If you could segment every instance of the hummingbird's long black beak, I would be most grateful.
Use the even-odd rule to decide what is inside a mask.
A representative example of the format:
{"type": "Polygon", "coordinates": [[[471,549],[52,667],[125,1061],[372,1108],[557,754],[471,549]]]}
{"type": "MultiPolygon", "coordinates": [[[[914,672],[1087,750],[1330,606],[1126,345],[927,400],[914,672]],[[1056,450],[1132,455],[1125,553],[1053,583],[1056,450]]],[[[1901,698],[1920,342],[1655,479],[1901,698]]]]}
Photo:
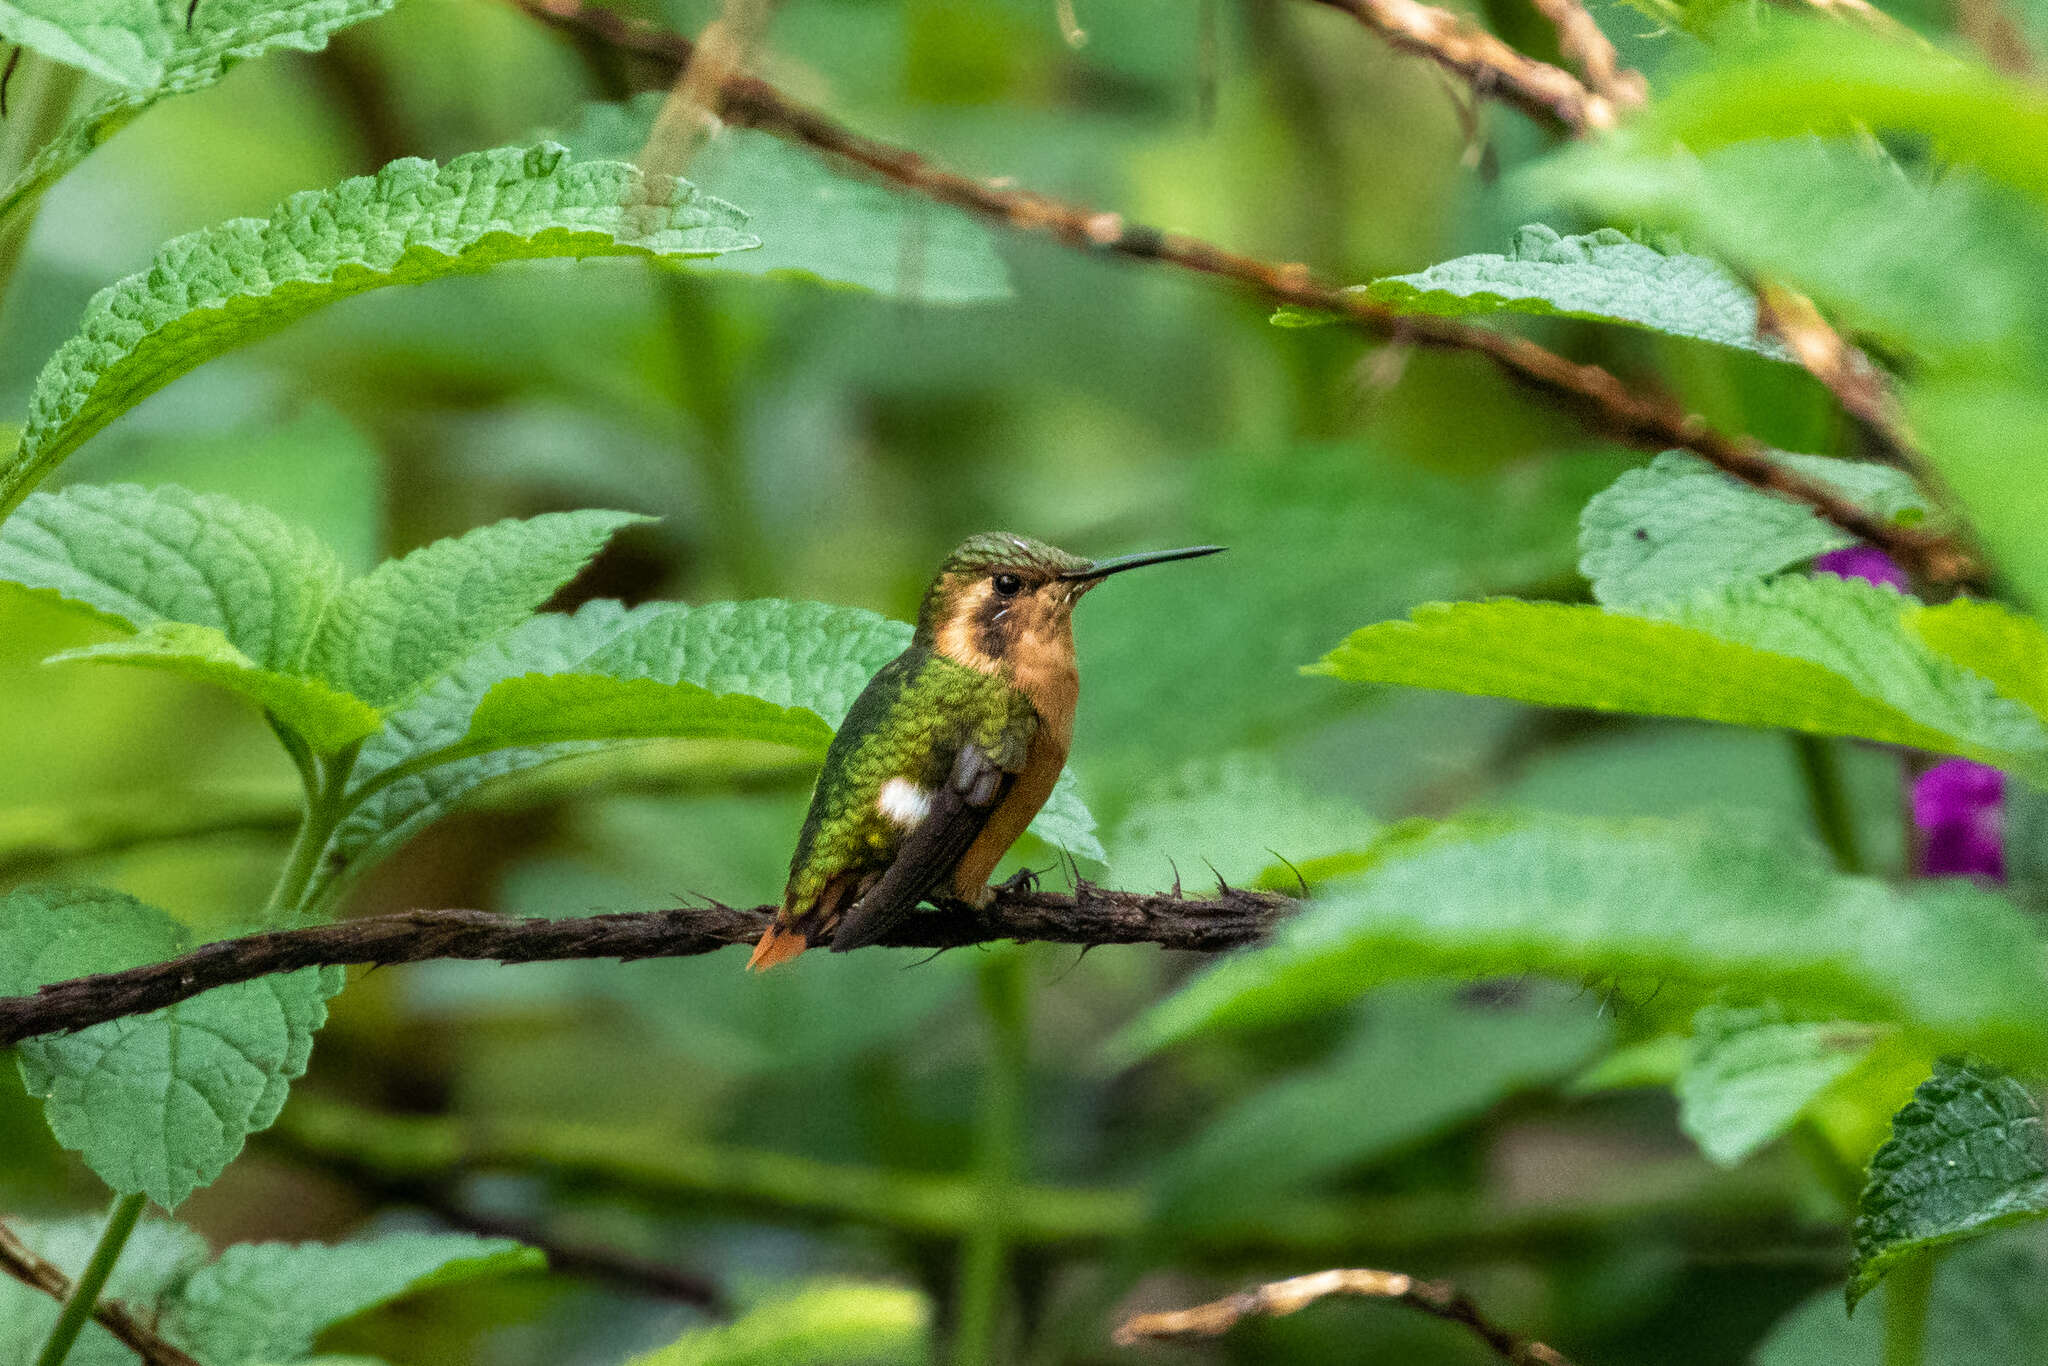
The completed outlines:
{"type": "Polygon", "coordinates": [[[1205,556],[1223,551],[1227,547],[1217,546],[1197,546],[1156,552],[1143,552],[1094,562],[1081,569],[1062,574],[1062,580],[1094,582],[1113,574],[1148,565],[1205,556]]]}

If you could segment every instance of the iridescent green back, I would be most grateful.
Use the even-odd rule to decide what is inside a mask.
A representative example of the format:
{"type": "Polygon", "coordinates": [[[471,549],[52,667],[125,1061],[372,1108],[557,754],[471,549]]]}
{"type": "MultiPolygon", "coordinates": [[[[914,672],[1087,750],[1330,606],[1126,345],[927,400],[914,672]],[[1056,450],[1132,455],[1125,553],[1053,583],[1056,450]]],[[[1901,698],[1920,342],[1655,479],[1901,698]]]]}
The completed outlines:
{"type": "Polygon", "coordinates": [[[842,873],[885,869],[896,853],[906,832],[882,815],[876,806],[883,784],[899,776],[933,791],[948,779],[961,745],[979,743],[1006,770],[1021,767],[1038,719],[1026,697],[1004,680],[941,657],[919,642],[877,672],[857,699],[830,746],[792,862],[783,908],[800,917],[812,908],[830,880],[842,873]]]}

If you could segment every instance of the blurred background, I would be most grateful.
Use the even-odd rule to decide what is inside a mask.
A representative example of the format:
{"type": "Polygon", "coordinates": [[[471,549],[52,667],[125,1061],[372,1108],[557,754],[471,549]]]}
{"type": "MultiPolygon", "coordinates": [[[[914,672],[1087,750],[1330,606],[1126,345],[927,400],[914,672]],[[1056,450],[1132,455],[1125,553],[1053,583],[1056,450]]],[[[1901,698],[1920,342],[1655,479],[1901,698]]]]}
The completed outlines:
{"type": "MultiPolygon", "coordinates": [[[[1389,821],[1480,808],[1652,815],[1710,809],[1795,832],[1811,825],[1794,744],[1780,735],[1535,711],[1483,699],[1350,688],[1297,673],[1352,628],[1431,600],[1503,593],[1582,600],[1574,531],[1583,500],[1641,457],[1604,448],[1474,358],[1367,346],[1341,329],[1284,330],[1228,289],[1010,236],[985,238],[1000,296],[956,303],[921,289],[926,210],[873,250],[897,281],[882,294],[633,261],[535,264],[352,300],[172,384],[69,461],[60,480],[175,482],[250,499],[317,528],[356,567],[502,517],[593,505],[649,512],[557,601],[802,597],[909,617],[935,563],[965,534],[1000,527],[1094,555],[1214,540],[1230,555],[1117,582],[1078,614],[1084,694],[1072,760],[1110,856],[1090,877],[1130,889],[1195,888],[1357,845],[1389,821]]],[[[1195,1349],[1114,1349],[1115,1318],[1333,1264],[1454,1278],[1498,1318],[1590,1361],[1734,1362],[1845,1265],[1841,1184],[1786,1142],[1734,1171],[1711,1167],[1677,1129],[1654,1008],[1654,983],[1407,985],[1304,1028],[1206,1043],[1127,1069],[1104,1059],[1103,1041],[1200,964],[1149,949],[1029,947],[939,956],[877,951],[743,978],[738,954],[643,964],[431,965],[365,974],[341,998],[281,1122],[180,1213],[213,1240],[338,1238],[365,1227],[483,1226],[613,1255],[591,1273],[520,1277],[420,1297],[352,1324],[325,1344],[403,1363],[614,1363],[723,1312],[685,1302],[708,1281],[730,1307],[850,1278],[886,1310],[950,1322],[989,1105],[1023,1106],[1018,1201],[1031,1217],[1007,1272],[1006,1360],[1484,1361],[1457,1329],[1383,1306],[1332,1304],[1195,1349]]],[[[1515,173],[1551,136],[1388,49],[1341,14],[1284,0],[1074,0],[1077,43],[1051,0],[790,0],[758,64],[783,89],[938,160],[1358,281],[1504,245],[1522,222],[1585,230],[1518,191],[1515,173]]],[[[13,412],[96,288],[143,266],[160,241],[411,155],[440,158],[586,125],[586,105],[644,87],[646,73],[548,30],[502,0],[409,0],[315,55],[276,54],[138,120],[49,196],[5,306],[0,409],[13,412]]],[[[110,883],[206,928],[262,902],[296,815],[296,778],[258,717],[225,695],[149,672],[44,668],[42,657],[100,634],[18,593],[0,600],[0,694],[17,717],[0,770],[0,874],[110,883]]],[[[756,756],[676,743],[628,749],[523,775],[418,838],[355,892],[349,913],[446,905],[560,916],[778,895],[810,776],[756,756]]],[[[1809,376],[1724,348],[1531,319],[1543,341],[1674,390],[1717,423],[1798,451],[1845,451],[1838,410],[1809,376]]],[[[99,1209],[99,1184],[51,1139],[12,1068],[0,1068],[0,1207],[32,1214],[99,1209]]],[[[1903,858],[1898,757],[1836,746],[1879,872],[1903,858]]],[[[1594,6],[1627,60],[1653,76],[1689,59],[1692,40],[1634,9],[1594,6]]],[[[1493,0],[1484,21],[1533,54],[1555,56],[1547,26],[1518,0],[1493,0]]],[[[636,12],[694,34],[713,10],[680,2],[636,12]]]]}

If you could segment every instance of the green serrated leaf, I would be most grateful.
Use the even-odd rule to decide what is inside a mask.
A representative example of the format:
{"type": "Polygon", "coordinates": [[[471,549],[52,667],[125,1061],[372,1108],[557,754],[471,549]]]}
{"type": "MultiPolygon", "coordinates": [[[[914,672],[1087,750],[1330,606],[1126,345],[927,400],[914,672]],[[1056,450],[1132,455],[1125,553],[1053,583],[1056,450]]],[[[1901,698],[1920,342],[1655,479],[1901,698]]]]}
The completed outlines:
{"type": "Polygon", "coordinates": [[[648,519],[626,512],[578,511],[505,521],[427,545],[344,586],[330,602],[307,658],[307,671],[375,705],[388,706],[403,700],[486,642],[515,628],[579,571],[621,527],[648,519]]]}
{"type": "MultiPolygon", "coordinates": [[[[309,969],[214,989],[177,1005],[66,1034],[27,1039],[17,1049],[27,1090],[45,1100],[45,1115],[60,1142],[76,1150],[117,1192],[144,1192],[167,1210],[216,1177],[241,1149],[247,1135],[273,1122],[292,1080],[303,1072],[328,998],[342,986],[340,970],[309,969]]],[[[163,912],[119,893],[98,889],[48,886],[21,888],[0,899],[0,995],[24,995],[47,982],[164,960],[188,948],[186,933],[163,912]]]]}
{"type": "Polygon", "coordinates": [[[647,180],[631,165],[572,161],[563,147],[546,145],[469,154],[442,167],[412,158],[391,163],[375,175],[289,198],[266,220],[237,220],[175,240],[162,248],[149,268],[102,291],[88,306],[79,332],[53,355],[35,384],[20,448],[0,473],[0,512],[10,511],[57,462],[129,406],[204,361],[270,333],[323,306],[376,288],[483,271],[512,260],[613,255],[692,258],[753,247],[739,211],[681,181],[647,180]]]}
{"type": "Polygon", "coordinates": [[[815,714],[803,708],[786,708],[740,693],[715,693],[687,682],[664,683],[648,678],[614,678],[600,673],[532,674],[496,683],[474,712],[468,734],[449,756],[462,759],[493,750],[584,740],[621,740],[659,738],[730,738],[785,744],[822,756],[833,732],[815,714]]]}
{"type": "Polygon", "coordinates": [[[2048,634],[2038,621],[1993,602],[1959,598],[1949,603],[1910,611],[1905,624],[1913,634],[1940,655],[1990,682],[2001,694],[2025,705],[2037,716],[2048,719],[2048,634]]]}
{"type": "MultiPolygon", "coordinates": [[[[1505,312],[1561,316],[1627,325],[1750,351],[1777,360],[1791,360],[1782,344],[1759,333],[1757,297],[1722,265],[1702,257],[1659,250],[1608,227],[1585,235],[1563,236],[1547,226],[1532,223],[1518,230],[1506,254],[1475,254],[1440,263],[1421,272],[1380,278],[1356,290],[1399,313],[1457,317],[1505,312]]],[[[1305,327],[1334,318],[1290,305],[1275,315],[1276,324],[1305,327]]]]}
{"type": "Polygon", "coordinates": [[[61,652],[48,658],[49,663],[80,661],[113,663],[157,669],[219,686],[244,696],[305,739],[317,753],[332,753],[371,734],[383,723],[382,713],[362,700],[316,679],[279,673],[259,667],[231,643],[223,633],[208,627],[172,622],[156,622],[127,638],[61,652]]]}
{"type": "Polygon", "coordinates": [[[1873,1157],[1855,1223],[1855,1269],[1845,1292],[1850,1308],[1904,1258],[2003,1226],[2048,1215],[2048,1144],[2038,1103],[2022,1084],[1975,1059],[1944,1059],[1893,1119],[1892,1136],[1873,1157]]]}
{"type": "Polygon", "coordinates": [[[459,1234],[400,1233],[333,1245],[271,1243],[230,1245],[217,1260],[195,1272],[162,1307],[161,1330],[165,1336],[212,1366],[242,1366],[297,1360],[309,1353],[317,1336],[329,1326],[404,1296],[442,1286],[546,1267],[543,1253],[510,1240],[459,1234]]]}
{"type": "Polygon", "coordinates": [[[2048,1058],[2048,990],[2027,918],[2003,897],[1956,879],[1901,889],[1832,872],[1808,851],[1789,851],[1757,835],[1710,826],[1656,823],[1612,824],[1557,819],[1505,825],[1450,825],[1428,839],[1401,841],[1364,874],[1326,887],[1264,947],[1216,963],[1143,1018],[1118,1044],[1123,1055],[1149,1051],[1219,1029],[1279,1023],[1328,1009],[1383,981],[1449,973],[1490,976],[1534,972],[1572,979],[1638,977],[1764,995],[1808,1017],[1911,1024],[1943,1047],[1969,1047],[2021,1063],[2048,1058]]]}
{"type": "Polygon", "coordinates": [[[1161,1217],[1180,1225],[1270,1209],[1272,1200],[1411,1149],[1478,1115],[1508,1095],[1563,1077],[1585,1061],[1607,1033],[1597,1009],[1572,988],[1538,986],[1531,1002],[1518,1006],[1477,1005],[1460,1000],[1457,992],[1435,984],[1385,989],[1368,1000],[1349,1041],[1328,1062],[1274,1082],[1248,1095],[1202,1126],[1191,1141],[1164,1159],[1158,1197],[1161,1217]]]}
{"type": "MultiPolygon", "coordinates": [[[[189,27],[183,6],[168,31],[168,47],[156,78],[121,88],[94,101],[47,141],[0,196],[0,223],[6,222],[24,203],[37,197],[138,115],[162,98],[197,91],[215,83],[235,64],[273,50],[319,51],[335,31],[387,12],[397,0],[204,0],[190,11],[189,27]]],[[[135,0],[163,12],[169,9],[158,0],[135,0]]]]}
{"type": "Polygon", "coordinates": [[[1679,1124],[1712,1162],[1734,1166],[1787,1130],[1815,1097],[1854,1068],[1874,1044],[1868,1027],[1789,1019],[1781,1008],[1710,1006],[1699,1011],[1683,1067],[1674,1087],[1680,1106],[1679,1124]]]}
{"type": "MultiPolygon", "coordinates": [[[[1687,452],[1666,451],[1644,468],[1630,471],[1586,504],[1579,523],[1580,571],[1591,581],[1595,598],[1606,606],[1627,609],[1674,600],[1770,574],[1854,542],[1852,538],[1806,508],[1734,480],[1687,452]]],[[[1908,474],[1891,467],[1812,456],[1775,453],[1772,458],[1835,490],[1872,513],[1895,520],[1932,510],[1908,474]]]]}
{"type": "Polygon", "coordinates": [[[33,494],[0,527],[0,578],[53,594],[135,630],[175,621],[216,630],[259,667],[288,673],[297,669],[327,602],[344,574],[332,552],[315,538],[264,510],[217,495],[195,494],[177,486],[77,485],[51,494],[33,494]]]}
{"type": "MultiPolygon", "coordinates": [[[[698,151],[690,163],[690,175],[703,191],[747,206],[750,229],[763,240],[761,249],[718,258],[707,265],[713,270],[808,280],[922,303],[957,304],[988,302],[1012,297],[1007,271],[988,230],[962,211],[839,172],[818,157],[766,132],[728,124],[698,151]]],[[[640,157],[666,95],[647,91],[625,104],[591,104],[576,129],[556,136],[580,157],[635,161],[640,157]]]]}
{"type": "Polygon", "coordinates": [[[898,1286],[821,1280],[763,1302],[730,1324],[690,1330],[670,1345],[634,1358],[627,1366],[922,1366],[928,1359],[929,1310],[922,1295],[898,1286]]]}
{"type": "Polygon", "coordinates": [[[1544,704],[1856,736],[1969,757],[2005,767],[2032,761],[2044,745],[2038,721],[1906,635],[1901,618],[1910,600],[1876,585],[1819,575],[1745,584],[1668,607],[1672,620],[1658,620],[1587,606],[1505,600],[1419,607],[1410,620],[1359,629],[1309,671],[1354,681],[1433,687],[1544,704]]]}
{"type": "Polygon", "coordinates": [[[122,86],[148,86],[160,79],[173,42],[169,6],[161,0],[0,0],[0,38],[122,86]]]}

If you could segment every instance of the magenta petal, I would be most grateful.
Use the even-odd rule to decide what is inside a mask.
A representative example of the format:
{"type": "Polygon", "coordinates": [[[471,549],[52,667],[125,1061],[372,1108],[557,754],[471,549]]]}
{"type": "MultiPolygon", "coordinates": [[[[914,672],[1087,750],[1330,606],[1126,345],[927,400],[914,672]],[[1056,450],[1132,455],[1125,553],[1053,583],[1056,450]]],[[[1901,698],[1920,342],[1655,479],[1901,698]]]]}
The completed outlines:
{"type": "Polygon", "coordinates": [[[1904,592],[1909,586],[1909,581],[1904,571],[1883,551],[1868,545],[1858,544],[1821,555],[1812,562],[1814,571],[1833,574],[1839,577],[1861,579],[1874,583],[1889,585],[1904,592]]]}
{"type": "Polygon", "coordinates": [[[1927,835],[1921,872],[1929,876],[1970,875],[2004,879],[2002,836],[2005,776],[2001,771],[1963,759],[1947,759],[1921,774],[1913,788],[1913,820],[1927,835]]]}

